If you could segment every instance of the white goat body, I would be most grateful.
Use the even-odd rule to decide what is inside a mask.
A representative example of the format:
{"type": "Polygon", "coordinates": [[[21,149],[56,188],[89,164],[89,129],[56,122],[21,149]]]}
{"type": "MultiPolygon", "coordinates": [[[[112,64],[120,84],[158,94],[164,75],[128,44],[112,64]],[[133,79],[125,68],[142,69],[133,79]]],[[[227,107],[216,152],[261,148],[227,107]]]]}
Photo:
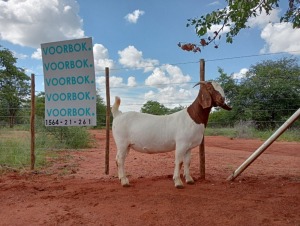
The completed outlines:
{"type": "Polygon", "coordinates": [[[173,179],[177,188],[182,188],[183,184],[180,178],[180,166],[184,163],[184,175],[185,179],[188,184],[193,184],[194,181],[189,172],[189,167],[191,159],[191,149],[199,145],[202,141],[205,128],[207,123],[209,112],[213,106],[220,106],[228,110],[232,109],[225,104],[224,90],[216,83],[202,83],[201,89],[196,99],[188,108],[169,115],[159,116],[135,112],[130,112],[122,113],[119,109],[121,100],[117,96],[112,109],[112,113],[114,118],[112,127],[114,139],[117,147],[117,153],[116,160],[118,168],[118,176],[123,186],[129,186],[129,182],[126,176],[124,166],[126,156],[130,148],[140,152],[149,153],[156,153],[167,152],[175,150],[175,165],[173,179]]]}
{"type": "Polygon", "coordinates": [[[201,143],[204,130],[204,124],[196,124],[188,115],[187,108],[170,115],[158,116],[143,113],[133,112],[127,112],[119,115],[118,117],[114,118],[113,125],[113,135],[117,145],[124,145],[140,152],[151,153],[169,152],[175,150],[176,144],[182,146],[177,148],[185,152],[188,149],[195,147],[201,143]]]}

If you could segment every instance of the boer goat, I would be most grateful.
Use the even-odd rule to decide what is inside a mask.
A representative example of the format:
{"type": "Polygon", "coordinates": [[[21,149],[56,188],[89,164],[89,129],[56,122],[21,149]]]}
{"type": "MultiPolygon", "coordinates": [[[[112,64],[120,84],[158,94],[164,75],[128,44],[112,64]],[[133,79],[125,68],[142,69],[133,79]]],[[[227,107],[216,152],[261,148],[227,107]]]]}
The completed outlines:
{"type": "Polygon", "coordinates": [[[123,187],[129,186],[129,181],[125,173],[124,164],[126,156],[130,148],[143,153],[160,153],[175,150],[175,167],[173,177],[176,188],[183,188],[183,184],[180,175],[180,169],[183,162],[184,166],[184,176],[187,184],[193,184],[194,180],[190,175],[189,169],[191,158],[191,149],[201,144],[205,128],[207,124],[210,112],[212,107],[219,106],[227,110],[232,108],[226,105],[224,91],[218,83],[214,82],[198,82],[195,86],[201,84],[198,96],[190,106],[178,112],[168,115],[159,116],[135,112],[130,112],[122,113],[119,109],[121,101],[119,97],[115,97],[115,102],[111,109],[114,118],[112,126],[113,135],[117,148],[116,162],[118,169],[118,176],[123,187]]]}

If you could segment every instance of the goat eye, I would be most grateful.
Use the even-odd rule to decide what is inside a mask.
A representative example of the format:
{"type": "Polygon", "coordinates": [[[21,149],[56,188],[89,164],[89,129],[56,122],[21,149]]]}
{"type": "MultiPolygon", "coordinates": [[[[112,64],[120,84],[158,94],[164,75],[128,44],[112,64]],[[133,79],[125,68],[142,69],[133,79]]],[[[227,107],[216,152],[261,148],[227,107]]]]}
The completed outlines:
{"type": "Polygon", "coordinates": [[[224,102],[224,98],[219,94],[216,96],[216,100],[219,102],[224,102]]]}

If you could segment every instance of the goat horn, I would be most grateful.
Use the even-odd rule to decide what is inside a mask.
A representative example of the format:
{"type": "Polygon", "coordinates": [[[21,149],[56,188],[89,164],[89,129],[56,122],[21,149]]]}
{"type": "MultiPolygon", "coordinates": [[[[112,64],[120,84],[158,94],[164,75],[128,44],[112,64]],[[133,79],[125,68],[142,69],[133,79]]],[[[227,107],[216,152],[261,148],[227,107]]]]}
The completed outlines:
{"type": "Polygon", "coordinates": [[[206,84],[206,82],[205,81],[201,81],[197,83],[193,86],[193,88],[197,86],[198,85],[202,84],[206,84]]]}

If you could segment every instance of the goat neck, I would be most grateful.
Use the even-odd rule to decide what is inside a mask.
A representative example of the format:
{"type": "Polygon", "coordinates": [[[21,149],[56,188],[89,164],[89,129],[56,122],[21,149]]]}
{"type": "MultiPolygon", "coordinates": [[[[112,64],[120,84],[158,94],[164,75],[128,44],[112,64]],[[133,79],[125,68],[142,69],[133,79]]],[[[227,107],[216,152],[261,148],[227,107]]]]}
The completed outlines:
{"type": "MultiPolygon", "coordinates": [[[[187,111],[189,115],[195,123],[199,124],[203,124],[206,126],[207,125],[209,116],[212,106],[205,108],[204,109],[200,103],[201,101],[201,97],[203,93],[204,89],[206,89],[206,87],[205,86],[201,86],[201,88],[196,99],[194,101],[187,109],[187,111]]],[[[207,93],[207,90],[206,91],[207,93]]]]}

